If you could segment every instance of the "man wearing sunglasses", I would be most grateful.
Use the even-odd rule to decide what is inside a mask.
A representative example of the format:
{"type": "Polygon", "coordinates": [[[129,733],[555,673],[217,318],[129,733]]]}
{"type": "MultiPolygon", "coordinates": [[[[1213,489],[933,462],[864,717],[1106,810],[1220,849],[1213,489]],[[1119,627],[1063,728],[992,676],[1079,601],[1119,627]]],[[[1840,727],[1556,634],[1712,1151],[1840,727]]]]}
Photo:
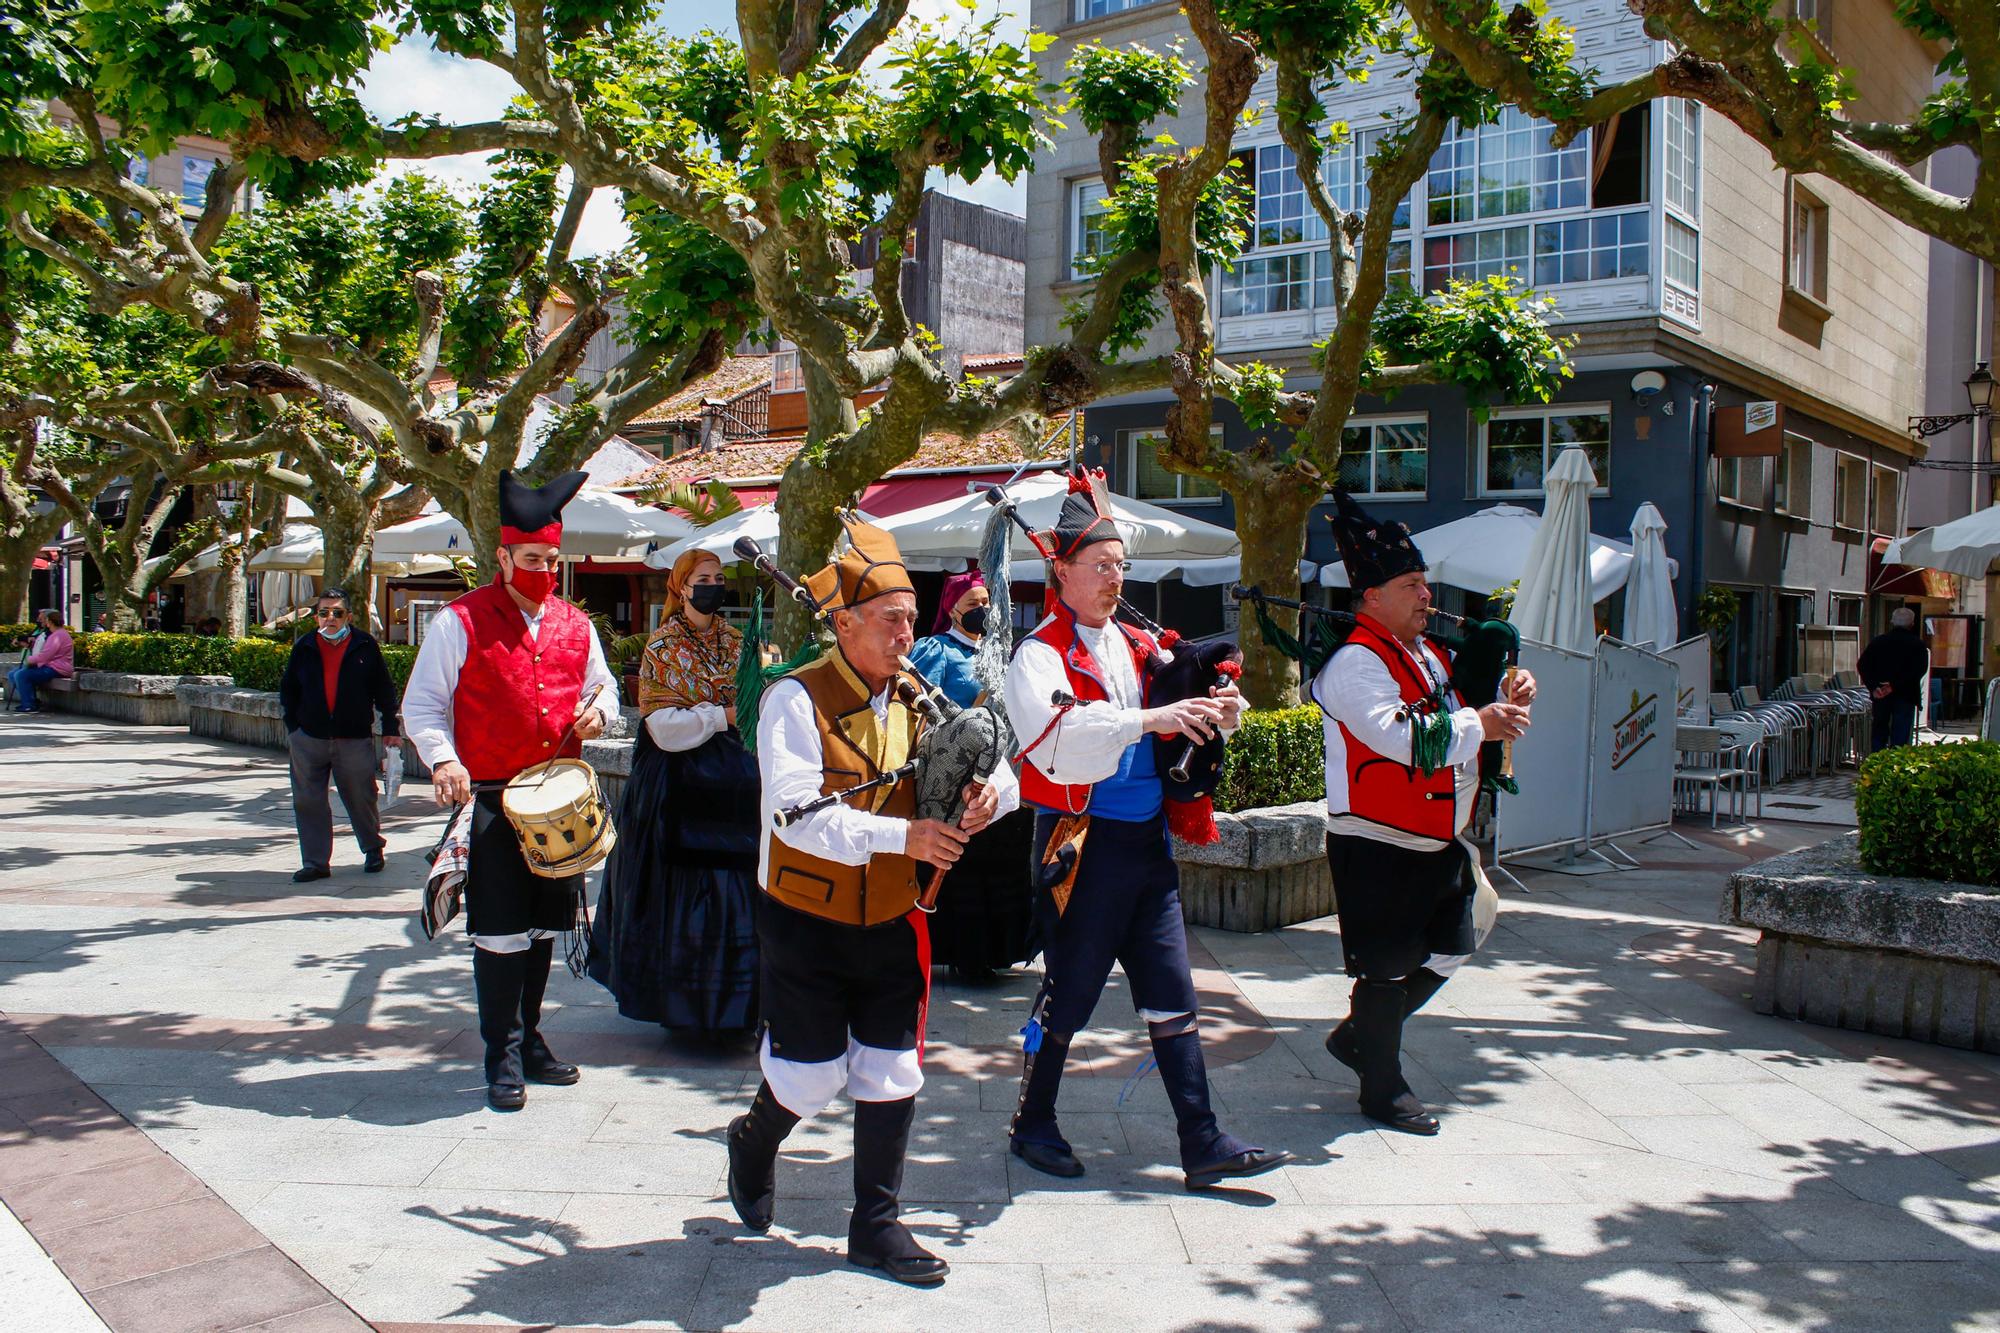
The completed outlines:
{"type": "Polygon", "coordinates": [[[301,883],[328,878],[333,848],[333,824],[328,792],[329,780],[338,790],[369,874],[385,867],[385,842],[381,830],[376,781],[378,762],[373,736],[378,715],[384,746],[398,746],[398,693],[375,638],[354,625],[347,592],[330,586],[315,601],[316,632],[296,639],[279,691],[289,746],[293,803],[303,865],[292,878],[301,883]]]}

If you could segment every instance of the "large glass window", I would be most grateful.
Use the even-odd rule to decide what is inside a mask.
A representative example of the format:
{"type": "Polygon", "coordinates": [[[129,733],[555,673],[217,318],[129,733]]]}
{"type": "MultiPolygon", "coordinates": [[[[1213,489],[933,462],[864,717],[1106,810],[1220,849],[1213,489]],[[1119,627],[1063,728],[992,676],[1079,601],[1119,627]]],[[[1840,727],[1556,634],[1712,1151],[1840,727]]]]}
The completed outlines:
{"type": "Polygon", "coordinates": [[[1071,193],[1071,215],[1073,220],[1071,262],[1072,277],[1083,278],[1088,276],[1083,266],[1085,260],[1102,252],[1104,241],[1102,215],[1107,205],[1108,193],[1102,180],[1076,182],[1071,193]]]}
{"type": "Polygon", "coordinates": [[[1423,496],[1427,490],[1428,420],[1422,416],[1351,421],[1343,432],[1337,482],[1341,488],[1357,496],[1423,496]]]}
{"type": "Polygon", "coordinates": [[[772,391],[780,393],[802,391],[805,386],[798,351],[794,349],[784,349],[774,352],[772,366],[772,391]]]}
{"type": "Polygon", "coordinates": [[[1153,2],[1153,0],[1077,0],[1075,11],[1077,22],[1121,12],[1153,2]]]}
{"type": "Polygon", "coordinates": [[[1698,292],[1700,287],[1699,232],[1676,216],[1668,215],[1665,219],[1664,273],[1667,279],[1693,292],[1698,292]]]}
{"type": "Polygon", "coordinates": [[[1834,523],[1836,527],[1860,531],[1865,527],[1868,518],[1867,503],[1869,463],[1861,457],[1842,453],[1836,455],[1834,523]]]}
{"type": "Polygon", "coordinates": [[[1546,475],[1561,450],[1572,445],[1582,447],[1599,482],[1594,494],[1608,494],[1610,483],[1610,415],[1608,409],[1563,407],[1550,409],[1497,409],[1481,431],[1481,491],[1488,495],[1536,495],[1544,493],[1546,475]]]}
{"type": "MultiPolygon", "coordinates": [[[[1366,211],[1372,202],[1369,184],[1369,159],[1379,148],[1387,131],[1380,129],[1355,131],[1342,143],[1328,149],[1322,161],[1322,175],[1332,199],[1343,211],[1366,211]]],[[[1413,191],[1399,203],[1392,224],[1399,231],[1410,226],[1413,191]]]]}
{"type": "Polygon", "coordinates": [[[196,209],[205,208],[207,184],[217,165],[212,159],[190,155],[183,157],[182,168],[181,201],[184,206],[196,209]]]}
{"type": "Polygon", "coordinates": [[[1297,168],[1297,160],[1290,148],[1282,144],[1267,144],[1256,150],[1256,222],[1252,241],[1258,248],[1327,239],[1327,232],[1323,221],[1307,199],[1297,168]]]}
{"type": "Polygon", "coordinates": [[[1700,104],[1688,99],[1667,99],[1661,104],[1665,107],[1664,123],[1665,202],[1691,220],[1699,220],[1700,104]]]}
{"type": "Polygon", "coordinates": [[[1304,251],[1290,254],[1237,260],[1232,271],[1224,272],[1220,296],[1220,317],[1273,314],[1311,309],[1317,294],[1314,276],[1315,263],[1326,276],[1327,299],[1330,303],[1329,255],[1304,251]]]}
{"type": "MultiPolygon", "coordinates": [[[[1119,431],[1120,466],[1118,470],[1119,491],[1138,499],[1157,502],[1212,501],[1219,498],[1220,492],[1216,484],[1202,478],[1186,476],[1169,471],[1159,460],[1158,453],[1166,444],[1164,434],[1157,429],[1119,431]]],[[[1211,425],[1211,438],[1221,440],[1222,426],[1211,425]]]]}
{"type": "Polygon", "coordinates": [[[1901,536],[1900,475],[1895,469],[1878,465],[1874,468],[1873,507],[1873,532],[1894,537],[1901,536]]]}
{"type": "Polygon", "coordinates": [[[1607,216],[1597,216],[1535,225],[1534,285],[1541,286],[1647,275],[1650,266],[1648,240],[1650,216],[1645,210],[1607,216]]]}
{"type": "Polygon", "coordinates": [[[1585,205],[1590,139],[1584,135],[1559,151],[1552,146],[1553,128],[1509,106],[1496,123],[1472,129],[1453,127],[1433,159],[1428,178],[1428,224],[1436,226],[1585,205]]]}
{"type": "Polygon", "coordinates": [[[1424,240],[1424,289],[1427,293],[1445,290],[1451,280],[1475,281],[1500,274],[1511,274],[1524,279],[1529,259],[1530,228],[1525,225],[1443,236],[1427,236],[1424,240]]]}
{"type": "Polygon", "coordinates": [[[1811,480],[1812,442],[1808,437],[1787,433],[1783,448],[1775,463],[1772,499],[1772,507],[1777,512],[1792,517],[1809,518],[1811,511],[1811,480]]]}

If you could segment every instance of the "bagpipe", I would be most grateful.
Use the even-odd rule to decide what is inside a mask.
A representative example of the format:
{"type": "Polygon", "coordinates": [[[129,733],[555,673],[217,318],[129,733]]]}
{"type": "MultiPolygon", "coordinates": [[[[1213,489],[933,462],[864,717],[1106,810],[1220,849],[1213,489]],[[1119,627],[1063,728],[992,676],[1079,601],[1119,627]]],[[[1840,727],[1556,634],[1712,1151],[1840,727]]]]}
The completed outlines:
{"type": "MultiPolygon", "coordinates": [[[[1005,751],[1005,725],[993,709],[982,704],[961,709],[904,656],[890,687],[898,699],[924,719],[907,763],[850,788],[821,795],[774,812],[773,825],[781,830],[819,811],[902,782],[913,782],[917,817],[955,824],[964,815],[966,786],[983,781],[1002,761],[1005,751]]],[[[782,569],[747,535],[736,541],[734,551],[807,609],[817,622],[831,628],[833,610],[821,604],[803,584],[782,569]]],[[[918,907],[927,912],[933,911],[946,874],[926,865],[919,870],[921,887],[918,907]]],[[[786,666],[789,671],[812,660],[812,654],[801,654],[804,660],[786,666]]],[[[739,693],[739,721],[743,714],[739,693]]]]}
{"type": "MultiPolygon", "coordinates": [[[[1188,644],[1177,631],[1159,625],[1120,596],[1117,613],[1147,635],[1156,647],[1147,664],[1143,703],[1151,708],[1209,695],[1212,689],[1235,682],[1241,675],[1241,649],[1224,639],[1200,644],[1188,644]]],[[[1163,787],[1169,829],[1184,841],[1204,846],[1218,840],[1212,801],[1225,764],[1226,742],[1219,729],[1208,740],[1199,742],[1179,735],[1150,737],[1163,787]]],[[[1017,504],[999,484],[982,488],[982,496],[1022,531],[1045,558],[1053,558],[1049,548],[1018,511],[1017,504]]]]}
{"type": "MultiPolygon", "coordinates": [[[[1510,683],[1519,670],[1520,638],[1517,628],[1503,620],[1478,620],[1435,610],[1429,614],[1458,628],[1454,635],[1426,630],[1424,637],[1445,651],[1450,667],[1449,685],[1471,706],[1480,707],[1498,700],[1503,683],[1510,683]]],[[[1317,675],[1359,621],[1356,614],[1265,594],[1260,588],[1235,585],[1229,591],[1237,603],[1251,602],[1264,642],[1285,656],[1300,663],[1308,683],[1317,675]],[[1295,638],[1270,618],[1267,608],[1274,606],[1301,612],[1301,633],[1295,638]]],[[[1518,795],[1512,771],[1512,742],[1492,742],[1481,745],[1480,772],[1484,788],[1518,795]]],[[[1412,763],[1429,774],[1442,765],[1442,751],[1427,756],[1419,744],[1412,763]]]]}

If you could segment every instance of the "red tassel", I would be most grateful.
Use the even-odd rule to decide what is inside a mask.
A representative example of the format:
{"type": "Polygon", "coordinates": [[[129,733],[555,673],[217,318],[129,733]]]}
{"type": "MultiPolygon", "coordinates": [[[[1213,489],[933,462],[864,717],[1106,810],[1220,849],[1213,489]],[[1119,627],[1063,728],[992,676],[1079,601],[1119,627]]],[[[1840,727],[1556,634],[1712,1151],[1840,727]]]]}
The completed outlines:
{"type": "Polygon", "coordinates": [[[1195,845],[1209,845],[1219,841],[1220,834],[1214,818],[1214,812],[1211,797],[1202,796],[1190,801],[1165,800],[1166,819],[1170,832],[1183,841],[1195,845]]]}
{"type": "Polygon", "coordinates": [[[1171,652],[1183,639],[1179,631],[1170,628],[1165,630],[1158,642],[1158,647],[1171,652]]]}
{"type": "Polygon", "coordinates": [[[1216,669],[1218,676],[1226,680],[1233,681],[1240,679],[1242,672],[1242,665],[1238,662],[1231,660],[1226,660],[1217,664],[1216,669]]]}
{"type": "Polygon", "coordinates": [[[1078,493],[1090,490],[1091,482],[1087,472],[1071,473],[1068,478],[1068,493],[1078,493]]]}

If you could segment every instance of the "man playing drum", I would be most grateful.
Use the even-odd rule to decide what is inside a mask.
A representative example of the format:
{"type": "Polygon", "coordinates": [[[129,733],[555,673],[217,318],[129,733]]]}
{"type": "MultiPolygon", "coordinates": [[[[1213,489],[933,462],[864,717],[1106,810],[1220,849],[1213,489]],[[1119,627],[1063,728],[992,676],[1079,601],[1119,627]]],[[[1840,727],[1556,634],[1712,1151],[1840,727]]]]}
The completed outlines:
{"type": "Polygon", "coordinates": [[[942,1282],[948,1265],[922,1248],[898,1219],[898,1198],[921,1073],[919,1052],[928,993],[929,956],[926,920],[917,908],[919,862],[944,870],[957,862],[969,837],[1018,804],[1018,787],[1007,764],[967,788],[965,810],[956,824],[917,818],[913,781],[875,787],[774,829],[778,813],[896,772],[918,746],[922,723],[898,689],[901,659],[913,642],[918,600],[892,538],[866,524],[852,523],[851,548],[805,584],[821,607],[833,609],[836,650],[783,679],[762,697],[757,730],[763,818],[758,925],[764,1031],[759,1050],[763,1079],[750,1108],[728,1127],[729,1197],[744,1225],[762,1233],[773,1223],[776,1155],[799,1119],[817,1114],[845,1087],[855,1101],[853,1174],[855,1198],[848,1239],[849,1262],[915,1286],[942,1282]]]}
{"type": "Polygon", "coordinates": [[[619,694],[596,634],[585,612],[554,594],[561,535],[560,511],[586,480],[578,470],[534,490],[503,471],[499,486],[501,537],[496,580],[457,599],[437,614],[427,630],[404,696],[405,730],[431,772],[439,805],[473,804],[466,881],[467,928],[474,945],[474,974],[490,1106],[515,1111],[526,1103],[525,1082],[575,1084],[579,1069],[556,1059],[537,1027],[557,933],[574,929],[583,891],[582,874],[552,879],[532,874],[501,807],[502,787],[522,771],[552,758],[578,755],[581,741],[601,735],[619,694]],[[583,701],[600,685],[595,704],[586,710],[583,701]]]}

